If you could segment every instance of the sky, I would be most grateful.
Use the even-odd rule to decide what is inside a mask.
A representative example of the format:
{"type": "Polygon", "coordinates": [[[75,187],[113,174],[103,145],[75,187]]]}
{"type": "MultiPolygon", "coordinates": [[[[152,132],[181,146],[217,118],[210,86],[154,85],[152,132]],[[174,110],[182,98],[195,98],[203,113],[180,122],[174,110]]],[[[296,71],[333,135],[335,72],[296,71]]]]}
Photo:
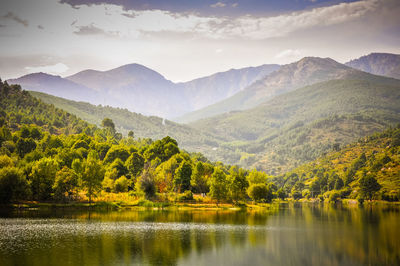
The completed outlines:
{"type": "Polygon", "coordinates": [[[173,82],[186,81],[229,69],[275,63],[287,64],[308,56],[329,57],[342,63],[373,52],[400,53],[400,0],[370,0],[348,1],[322,0],[207,0],[199,1],[177,0],[112,0],[108,1],[90,0],[0,0],[0,78],[4,80],[36,72],[43,72],[64,77],[86,69],[107,70],[130,63],[139,63],[157,71],[173,82]]]}

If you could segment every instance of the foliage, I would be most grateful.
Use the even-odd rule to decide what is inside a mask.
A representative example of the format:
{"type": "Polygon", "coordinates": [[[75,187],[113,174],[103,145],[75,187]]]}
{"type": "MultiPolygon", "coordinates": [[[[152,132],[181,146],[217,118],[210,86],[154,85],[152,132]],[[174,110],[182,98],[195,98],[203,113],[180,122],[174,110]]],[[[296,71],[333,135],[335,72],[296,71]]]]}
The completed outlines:
{"type": "Polygon", "coordinates": [[[215,168],[213,173],[211,176],[209,184],[210,186],[209,196],[213,199],[217,199],[217,205],[219,202],[227,197],[227,191],[228,193],[226,175],[223,170],[217,167],[218,168],[215,168]]]}
{"type": "Polygon", "coordinates": [[[271,202],[272,198],[272,193],[265,184],[260,183],[256,183],[249,186],[248,190],[248,194],[250,198],[257,202],[261,201],[266,202],[271,202]]]}

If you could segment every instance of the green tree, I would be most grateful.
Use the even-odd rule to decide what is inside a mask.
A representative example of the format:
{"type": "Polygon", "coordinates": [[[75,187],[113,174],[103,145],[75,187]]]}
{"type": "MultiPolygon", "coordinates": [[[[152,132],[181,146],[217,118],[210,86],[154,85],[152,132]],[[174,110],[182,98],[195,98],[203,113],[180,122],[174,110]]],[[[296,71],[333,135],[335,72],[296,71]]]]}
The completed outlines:
{"type": "Polygon", "coordinates": [[[250,198],[257,202],[261,201],[270,202],[271,202],[272,198],[272,192],[268,189],[267,185],[260,183],[256,184],[253,184],[249,186],[248,190],[248,194],[250,198]]]}
{"type": "Polygon", "coordinates": [[[259,184],[261,183],[265,184],[267,182],[268,176],[266,173],[262,172],[260,172],[254,169],[254,170],[251,171],[247,178],[248,180],[249,185],[255,184],[259,184]]]}
{"type": "Polygon", "coordinates": [[[224,173],[225,172],[218,167],[216,169],[215,167],[213,174],[211,175],[210,182],[210,190],[209,195],[212,199],[216,199],[217,201],[217,205],[221,202],[219,201],[226,199],[228,191],[227,186],[226,174],[224,173]]]}
{"type": "Polygon", "coordinates": [[[126,168],[127,168],[130,175],[133,178],[137,176],[142,172],[144,165],[144,159],[139,153],[135,152],[131,154],[125,163],[126,168]]]}
{"type": "Polygon", "coordinates": [[[57,172],[55,177],[55,181],[53,185],[54,195],[55,199],[59,201],[65,201],[71,197],[78,184],[78,179],[76,173],[71,169],[65,166],[62,169],[57,172]]]}
{"type": "Polygon", "coordinates": [[[113,121],[109,118],[104,118],[101,123],[102,127],[106,129],[107,130],[109,134],[114,135],[115,133],[115,125],[113,121]]]}
{"type": "Polygon", "coordinates": [[[281,188],[277,190],[277,195],[279,199],[284,200],[286,197],[286,193],[284,189],[282,188],[281,188]]]}
{"type": "Polygon", "coordinates": [[[376,192],[380,190],[381,186],[374,177],[370,174],[369,174],[364,175],[359,181],[360,185],[360,192],[362,196],[370,200],[371,200],[376,192]]]}
{"type": "Polygon", "coordinates": [[[199,161],[194,168],[192,175],[191,181],[191,185],[196,193],[206,193],[209,191],[208,180],[211,176],[213,172],[214,168],[210,164],[199,161]]]}
{"type": "Polygon", "coordinates": [[[33,197],[37,200],[48,200],[52,198],[53,189],[53,185],[55,180],[56,173],[58,169],[58,163],[54,159],[50,158],[43,158],[33,164],[30,176],[31,186],[33,197]]]}
{"type": "Polygon", "coordinates": [[[192,172],[192,167],[189,161],[182,161],[182,162],[179,167],[175,170],[175,176],[173,181],[174,185],[174,189],[179,193],[190,189],[190,184],[192,172]]]}
{"type": "Polygon", "coordinates": [[[28,182],[27,181],[21,170],[14,167],[4,167],[0,169],[0,203],[8,203],[20,200],[26,199],[29,192],[28,182]]]}
{"type": "Polygon", "coordinates": [[[115,183],[115,192],[127,192],[128,190],[128,184],[129,180],[124,176],[122,176],[116,180],[115,183]]]}
{"type": "Polygon", "coordinates": [[[104,163],[112,163],[115,159],[119,158],[122,162],[125,162],[128,158],[130,155],[129,151],[124,147],[122,146],[112,146],[108,151],[104,159],[104,163]]]}
{"type": "Polygon", "coordinates": [[[92,201],[92,197],[101,189],[101,183],[104,177],[105,170],[102,165],[100,160],[99,160],[96,152],[92,151],[88,156],[87,160],[85,160],[82,166],[82,174],[81,178],[83,187],[86,189],[89,200],[89,205],[92,201]]]}
{"type": "Polygon", "coordinates": [[[239,200],[243,200],[245,199],[247,194],[246,193],[249,184],[246,178],[246,172],[242,169],[236,166],[232,166],[230,169],[230,173],[228,177],[228,185],[229,195],[232,200],[237,204],[239,200]]]}
{"type": "Polygon", "coordinates": [[[139,177],[137,182],[136,183],[136,190],[139,192],[143,192],[145,196],[146,199],[151,199],[155,197],[156,193],[155,179],[155,175],[154,170],[150,163],[147,163],[144,168],[143,172],[142,173],[139,177]]]}
{"type": "Polygon", "coordinates": [[[25,138],[20,138],[16,143],[17,152],[22,159],[25,155],[25,154],[29,153],[35,149],[36,147],[36,142],[31,138],[23,139],[25,138]]]}

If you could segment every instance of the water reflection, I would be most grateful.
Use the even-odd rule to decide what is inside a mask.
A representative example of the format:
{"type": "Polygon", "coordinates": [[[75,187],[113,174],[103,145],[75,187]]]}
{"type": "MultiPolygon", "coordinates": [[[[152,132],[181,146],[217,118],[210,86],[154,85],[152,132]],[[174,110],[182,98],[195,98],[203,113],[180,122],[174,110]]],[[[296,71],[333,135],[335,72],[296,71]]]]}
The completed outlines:
{"type": "Polygon", "coordinates": [[[79,212],[55,211],[2,212],[0,222],[0,265],[400,265],[400,214],[399,209],[376,206],[372,208],[346,208],[328,205],[299,205],[283,205],[276,211],[149,211],[79,212]]]}

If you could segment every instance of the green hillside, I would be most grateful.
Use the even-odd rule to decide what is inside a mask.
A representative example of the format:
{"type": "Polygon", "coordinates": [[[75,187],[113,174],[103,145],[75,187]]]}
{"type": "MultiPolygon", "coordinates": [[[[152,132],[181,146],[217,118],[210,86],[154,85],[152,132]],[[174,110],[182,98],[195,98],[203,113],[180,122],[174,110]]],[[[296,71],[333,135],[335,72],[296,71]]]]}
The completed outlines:
{"type": "Polygon", "coordinates": [[[357,142],[349,145],[338,151],[330,153],[316,160],[301,166],[286,174],[275,179],[276,183],[281,187],[289,194],[296,197],[316,197],[323,194],[326,199],[336,192],[341,198],[356,198],[361,194],[360,183],[366,176],[375,178],[381,187],[373,197],[378,199],[398,201],[400,198],[400,125],[396,128],[391,129],[361,139],[357,142]]]}
{"type": "Polygon", "coordinates": [[[249,110],[233,112],[188,124],[195,128],[208,130],[211,134],[225,138],[225,142],[220,145],[220,155],[230,156],[225,160],[231,163],[239,163],[240,165],[264,170],[271,174],[278,174],[286,171],[307,161],[314,159],[338,145],[341,146],[353,142],[359,138],[382,130],[389,125],[393,125],[400,122],[400,80],[393,79],[376,76],[361,72],[352,79],[333,80],[312,85],[278,96],[269,101],[249,110]],[[231,153],[225,151],[230,149],[231,153]]]}
{"type": "Polygon", "coordinates": [[[94,105],[84,102],[78,102],[38,92],[31,91],[30,93],[44,102],[55,105],[55,106],[75,115],[93,124],[100,125],[104,117],[108,117],[114,121],[117,130],[126,136],[131,129],[134,133],[135,137],[143,138],[160,139],[167,135],[172,137],[178,141],[183,147],[191,151],[198,151],[209,150],[218,145],[218,139],[210,134],[204,133],[200,130],[195,130],[185,125],[181,125],[168,120],[153,116],[145,116],[137,113],[131,112],[126,109],[98,105],[94,105]]]}
{"type": "Polygon", "coordinates": [[[76,116],[66,112],[52,105],[47,104],[31,96],[27,91],[23,91],[19,85],[9,85],[5,82],[4,84],[0,79],[0,126],[7,124],[12,130],[18,130],[23,125],[36,125],[53,134],[66,134],[81,133],[86,128],[90,126],[89,124],[76,116]]]}
{"type": "MultiPolygon", "coordinates": [[[[98,201],[107,202],[127,203],[136,205],[154,206],[146,200],[155,200],[165,205],[181,201],[194,201],[193,193],[208,193],[207,201],[226,202],[234,202],[245,201],[250,197],[255,200],[271,201],[273,190],[266,185],[267,177],[265,173],[255,171],[249,172],[236,166],[231,167],[220,162],[212,163],[198,153],[189,154],[179,148],[176,140],[168,136],[156,141],[134,138],[131,133],[125,138],[117,131],[112,120],[108,118],[102,120],[102,128],[91,125],[64,111],[37,99],[16,85],[10,85],[0,82],[0,204],[42,202],[48,203],[87,202],[91,203],[97,194],[101,194],[98,201]],[[262,194],[256,193],[261,189],[262,194]]],[[[203,203],[204,197],[200,197],[195,201],[203,203]]]]}

